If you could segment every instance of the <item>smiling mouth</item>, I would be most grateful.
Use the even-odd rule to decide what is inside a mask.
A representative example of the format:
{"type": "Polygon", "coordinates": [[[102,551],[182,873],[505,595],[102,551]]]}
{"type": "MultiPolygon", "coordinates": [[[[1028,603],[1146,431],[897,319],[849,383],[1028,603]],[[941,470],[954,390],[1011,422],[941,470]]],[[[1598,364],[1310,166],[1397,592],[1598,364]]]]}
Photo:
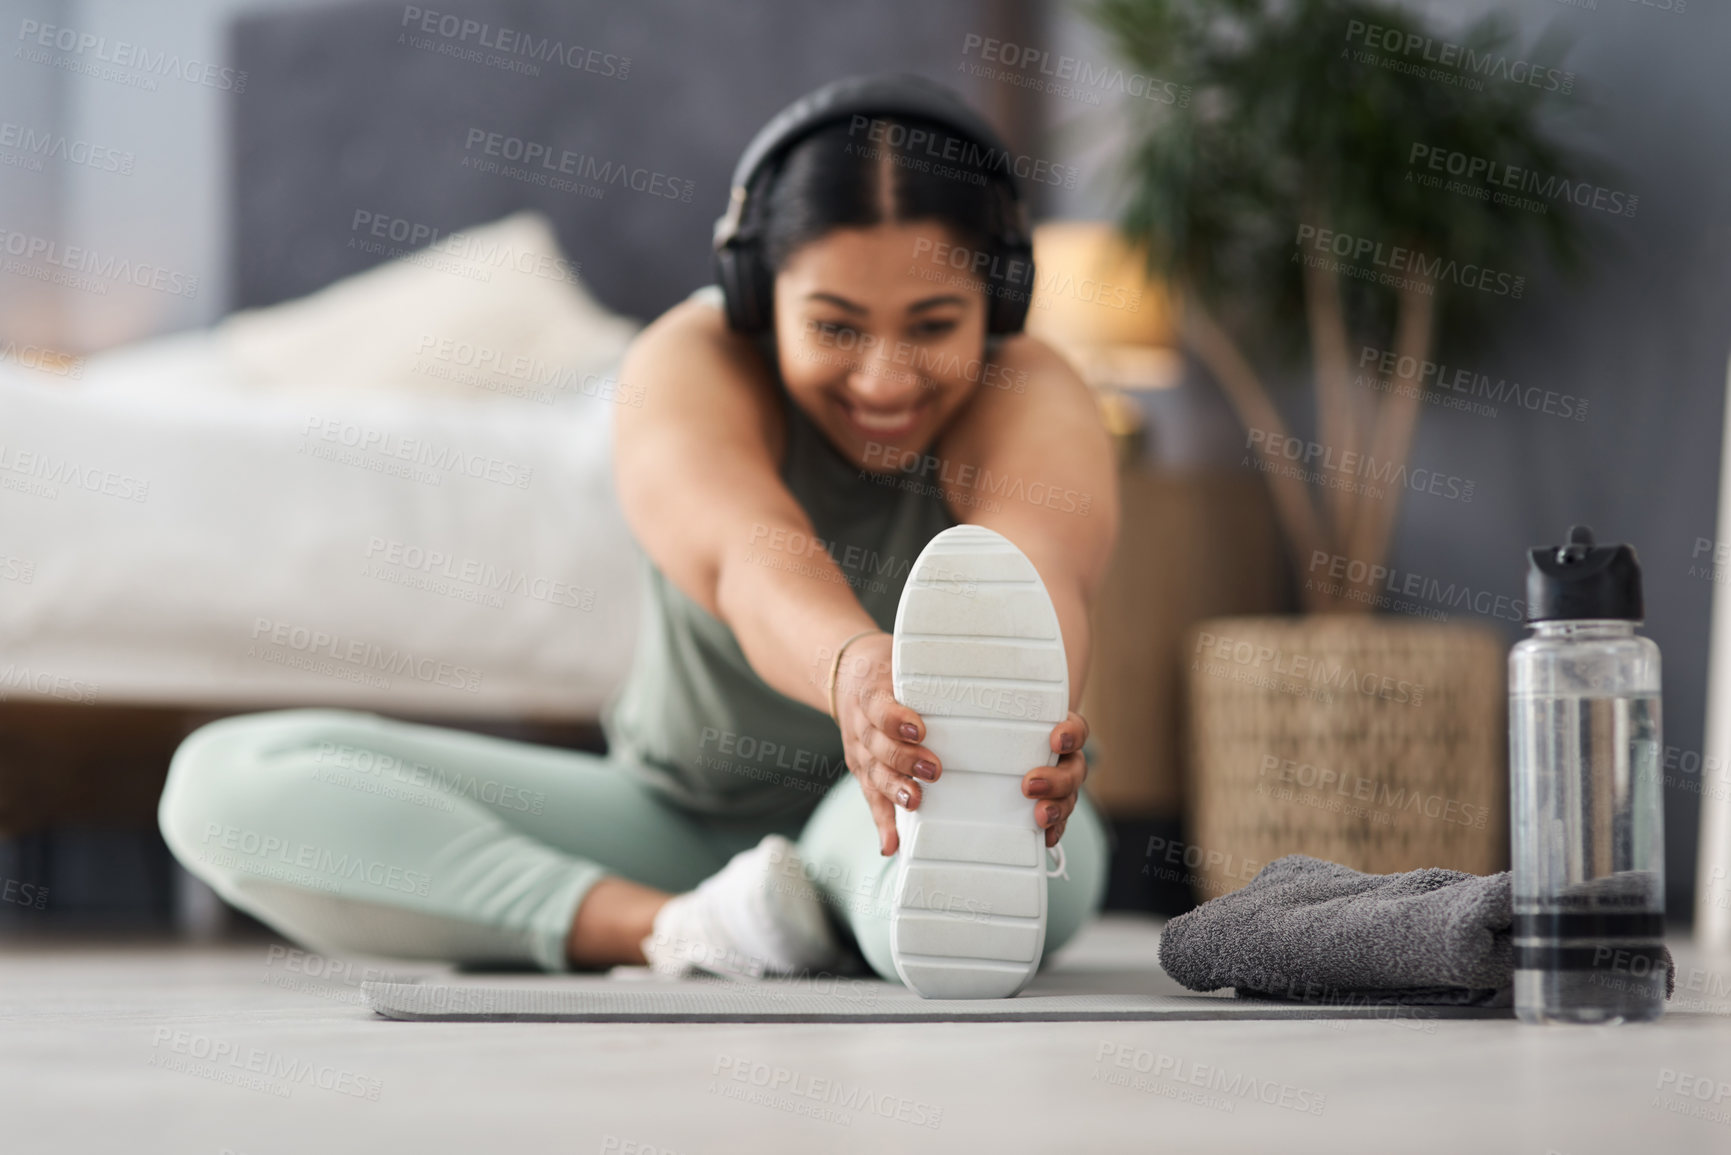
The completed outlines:
{"type": "Polygon", "coordinates": [[[844,398],[837,398],[838,404],[850,425],[859,432],[871,438],[894,439],[911,433],[923,417],[930,403],[929,399],[893,409],[872,409],[858,405],[844,398]]]}

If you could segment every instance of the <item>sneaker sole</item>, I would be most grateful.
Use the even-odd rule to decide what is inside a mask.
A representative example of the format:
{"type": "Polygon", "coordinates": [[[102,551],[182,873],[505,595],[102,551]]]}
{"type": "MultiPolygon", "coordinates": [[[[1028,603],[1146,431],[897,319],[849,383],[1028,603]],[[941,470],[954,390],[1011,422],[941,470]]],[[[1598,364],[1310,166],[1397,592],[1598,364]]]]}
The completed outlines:
{"type": "Polygon", "coordinates": [[[1048,741],[1052,727],[1068,717],[1068,674],[1059,622],[1043,582],[1027,557],[1005,537],[984,527],[961,525],[931,539],[911,569],[898,607],[892,651],[892,680],[896,700],[920,714],[927,728],[925,746],[938,756],[943,770],[938,781],[925,785],[918,810],[895,809],[900,846],[891,917],[891,951],[897,973],[909,988],[925,998],[1001,998],[1016,995],[1032,978],[1042,957],[1047,914],[1044,832],[1034,821],[1034,801],[1022,795],[1021,778],[1035,766],[1057,764],[1048,741]]]}

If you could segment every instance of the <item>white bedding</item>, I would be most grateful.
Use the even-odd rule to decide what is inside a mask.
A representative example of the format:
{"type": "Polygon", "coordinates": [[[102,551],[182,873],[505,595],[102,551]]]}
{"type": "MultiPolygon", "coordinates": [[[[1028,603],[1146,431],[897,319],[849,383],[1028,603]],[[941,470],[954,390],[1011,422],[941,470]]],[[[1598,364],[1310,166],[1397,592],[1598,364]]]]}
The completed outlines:
{"type": "Polygon", "coordinates": [[[51,377],[0,362],[0,697],[119,703],[206,704],[252,708],[319,703],[479,716],[593,717],[623,676],[637,623],[640,563],[611,491],[608,449],[615,399],[570,391],[551,406],[524,399],[238,390],[232,354],[217,335],[194,332],[91,358],[80,380],[51,377]]]}

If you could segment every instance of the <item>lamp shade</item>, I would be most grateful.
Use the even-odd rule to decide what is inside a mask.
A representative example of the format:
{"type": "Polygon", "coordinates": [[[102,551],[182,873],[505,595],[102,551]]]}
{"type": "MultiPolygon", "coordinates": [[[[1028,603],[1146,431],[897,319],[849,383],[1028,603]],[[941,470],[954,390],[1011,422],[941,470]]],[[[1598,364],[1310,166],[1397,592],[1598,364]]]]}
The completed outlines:
{"type": "Polygon", "coordinates": [[[1147,276],[1144,251],[1131,245],[1116,226],[1102,221],[1051,221],[1036,226],[1033,237],[1036,285],[1026,328],[1033,334],[1071,345],[1137,345],[1168,346],[1174,343],[1174,317],[1165,286],[1147,276]]]}
{"type": "Polygon", "coordinates": [[[1116,226],[1105,222],[1056,221],[1040,224],[1034,231],[1035,289],[1025,329],[1050,344],[1066,357],[1090,385],[1110,389],[1151,389],[1171,386],[1179,380],[1181,359],[1173,349],[1176,327],[1172,301],[1164,285],[1148,276],[1143,249],[1131,245],[1116,226]]]}

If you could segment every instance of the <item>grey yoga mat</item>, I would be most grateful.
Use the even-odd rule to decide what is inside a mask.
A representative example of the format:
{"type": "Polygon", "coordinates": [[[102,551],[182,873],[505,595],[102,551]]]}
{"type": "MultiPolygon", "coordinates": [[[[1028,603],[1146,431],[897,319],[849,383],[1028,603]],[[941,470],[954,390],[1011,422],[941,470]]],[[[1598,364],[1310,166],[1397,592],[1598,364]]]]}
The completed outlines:
{"type": "Polygon", "coordinates": [[[405,983],[366,982],[362,989],[373,1011],[396,1020],[495,1022],[842,1022],[1388,1019],[1416,1020],[1509,1017],[1510,1011],[1480,1008],[1286,1004],[1221,996],[1028,990],[1015,998],[980,1000],[927,1000],[901,986],[874,979],[720,981],[617,980],[602,976],[541,976],[405,983]]]}

